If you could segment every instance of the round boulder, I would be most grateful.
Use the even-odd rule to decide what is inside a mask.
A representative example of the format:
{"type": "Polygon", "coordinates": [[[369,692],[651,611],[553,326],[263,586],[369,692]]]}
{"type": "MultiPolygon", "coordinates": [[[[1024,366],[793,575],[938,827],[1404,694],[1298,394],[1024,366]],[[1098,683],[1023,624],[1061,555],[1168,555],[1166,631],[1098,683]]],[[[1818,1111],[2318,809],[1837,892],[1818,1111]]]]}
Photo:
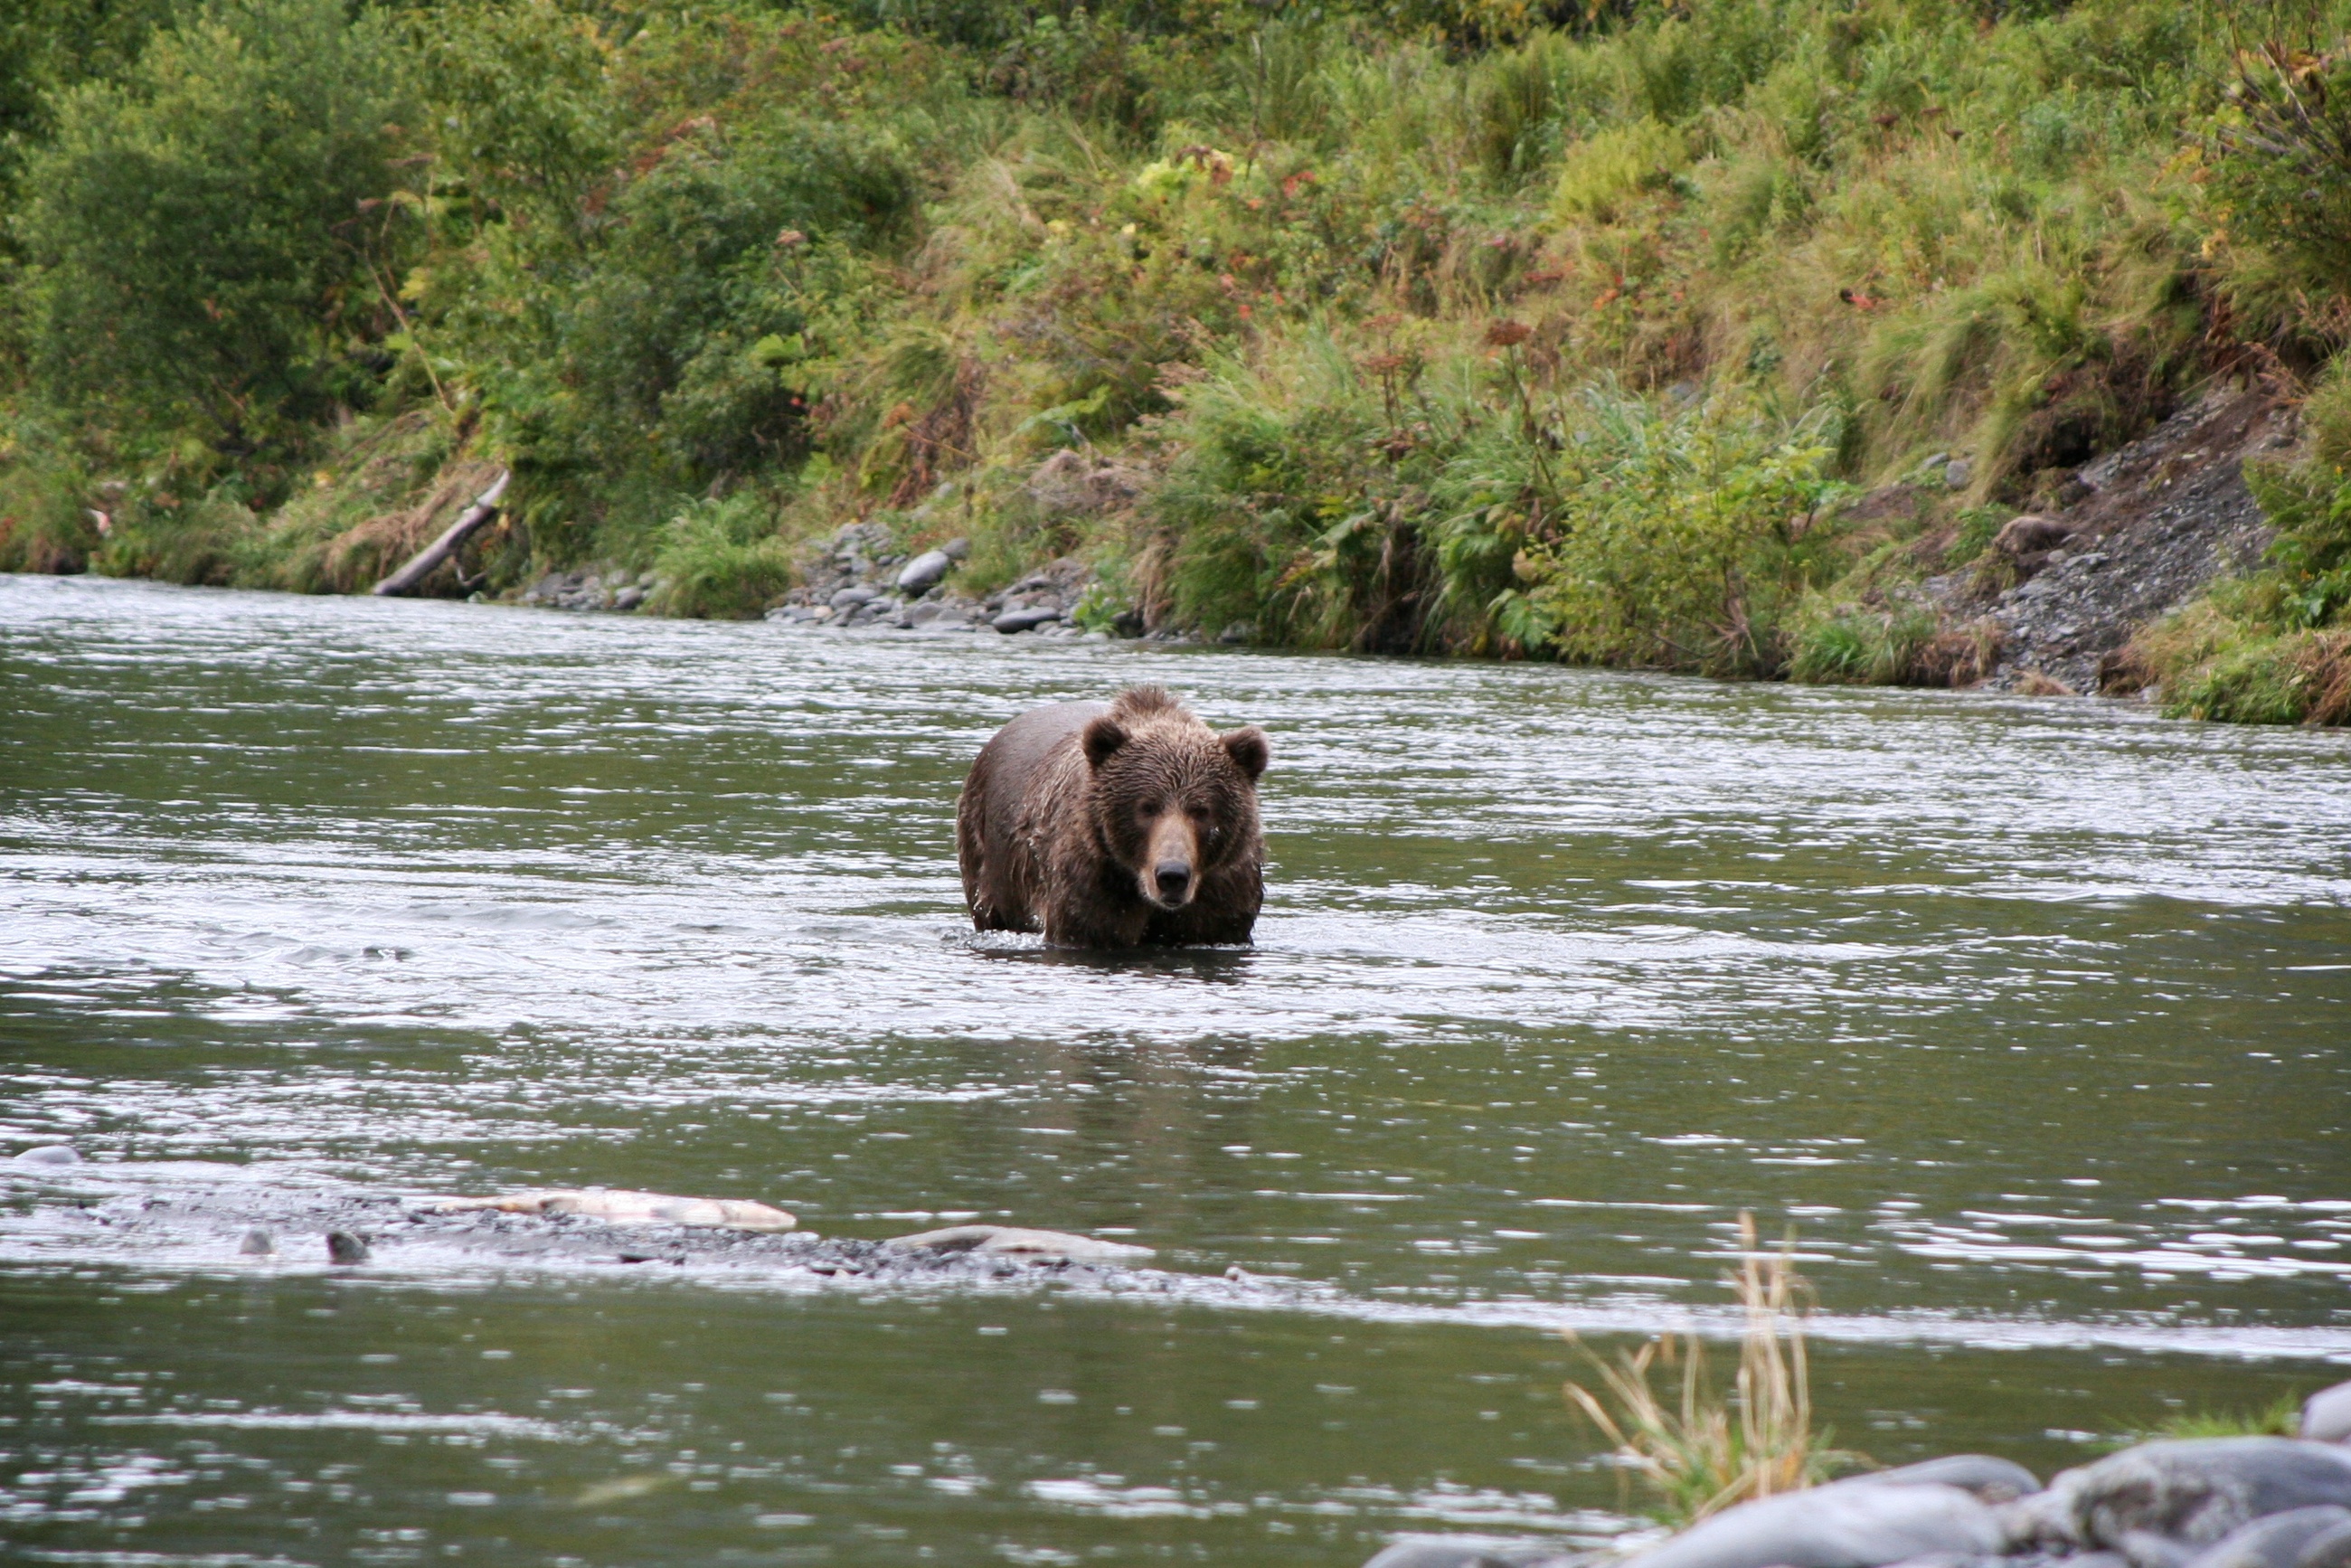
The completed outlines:
{"type": "Polygon", "coordinates": [[[2304,1439],[2338,1443],[2351,1441],[2351,1382],[2343,1382],[2313,1395],[2304,1405],[2299,1433],[2304,1439]]]}
{"type": "Polygon", "coordinates": [[[1958,1485],[1908,1483],[1867,1477],[1745,1503],[1711,1517],[1627,1561],[1626,1568],[1877,1568],[1941,1552],[1981,1557],[2001,1552],[2007,1540],[1993,1509],[1958,1485]]]}
{"type": "Polygon", "coordinates": [[[2071,1516],[2078,1540],[2121,1550],[2137,1559],[2131,1537],[2163,1538],[2189,1549],[2212,1545],[2254,1520],[2321,1504],[2351,1507],[2351,1448],[2290,1438],[2248,1437],[2163,1440],[2141,1444],[2058,1477],[2049,1490],[2071,1516]]]}
{"type": "Polygon", "coordinates": [[[1556,1568],[1582,1560],[1575,1554],[1563,1553],[1552,1542],[1500,1541],[1473,1537],[1416,1537],[1395,1542],[1373,1557],[1364,1568],[1556,1568]]]}
{"type": "Polygon", "coordinates": [[[1058,608],[1048,606],[1007,611],[996,616],[991,623],[996,632],[1009,634],[1030,631],[1061,618],[1061,612],[1058,608]]]}
{"type": "Polygon", "coordinates": [[[2041,1483],[2030,1469],[2011,1460],[1987,1455],[1958,1454],[1848,1479],[1837,1485],[1889,1484],[1938,1484],[1958,1487],[1987,1503],[2004,1503],[2042,1491],[2041,1483]]]}
{"type": "Polygon", "coordinates": [[[896,578],[896,586],[900,591],[912,595],[921,594],[943,580],[954,563],[954,559],[942,549],[934,549],[917,556],[906,564],[896,578]]]}
{"type": "Polygon", "coordinates": [[[2314,1540],[2337,1526],[2351,1525],[2351,1510],[2334,1504],[2289,1510],[2255,1520],[2237,1529],[2191,1559],[2189,1568],[2295,1568],[2304,1548],[2314,1540]]]}
{"type": "Polygon", "coordinates": [[[2297,1554],[2294,1568],[2351,1568],[2351,1522],[2345,1522],[2325,1530],[2306,1542],[2297,1554]]]}

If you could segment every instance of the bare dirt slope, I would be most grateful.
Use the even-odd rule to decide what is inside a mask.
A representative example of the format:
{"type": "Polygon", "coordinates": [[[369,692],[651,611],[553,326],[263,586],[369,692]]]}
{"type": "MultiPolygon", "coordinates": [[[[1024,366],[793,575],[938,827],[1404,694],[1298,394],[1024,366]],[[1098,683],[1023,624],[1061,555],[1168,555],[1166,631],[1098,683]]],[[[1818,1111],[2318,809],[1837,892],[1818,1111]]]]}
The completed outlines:
{"type": "Polygon", "coordinates": [[[2257,566],[2273,536],[2241,475],[2245,457],[2290,445],[2294,436],[2293,413],[2261,392],[2225,387],[2211,392],[2145,436],[2084,466],[2074,490],[2088,492],[2064,508],[2041,514],[2067,536],[2051,549],[1995,551],[1983,566],[1930,580],[1927,590],[1956,619],[1987,618],[1998,628],[1998,654],[1986,684],[1995,689],[2099,691],[2105,664],[2137,630],[2193,598],[2216,579],[2257,566]]]}

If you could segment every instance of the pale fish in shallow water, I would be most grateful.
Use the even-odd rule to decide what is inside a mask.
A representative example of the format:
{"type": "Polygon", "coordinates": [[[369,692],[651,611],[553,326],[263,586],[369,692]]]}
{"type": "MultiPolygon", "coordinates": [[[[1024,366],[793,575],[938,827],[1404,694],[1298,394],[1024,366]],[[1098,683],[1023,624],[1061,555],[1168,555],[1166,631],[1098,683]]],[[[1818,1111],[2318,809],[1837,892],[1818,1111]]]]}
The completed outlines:
{"type": "Polygon", "coordinates": [[[599,1219],[613,1225],[674,1225],[777,1232],[796,1227],[794,1215],[755,1201],[681,1197],[640,1191],[593,1188],[516,1193],[489,1197],[443,1199],[434,1206],[438,1213],[483,1210],[540,1216],[571,1216],[599,1219]]]}

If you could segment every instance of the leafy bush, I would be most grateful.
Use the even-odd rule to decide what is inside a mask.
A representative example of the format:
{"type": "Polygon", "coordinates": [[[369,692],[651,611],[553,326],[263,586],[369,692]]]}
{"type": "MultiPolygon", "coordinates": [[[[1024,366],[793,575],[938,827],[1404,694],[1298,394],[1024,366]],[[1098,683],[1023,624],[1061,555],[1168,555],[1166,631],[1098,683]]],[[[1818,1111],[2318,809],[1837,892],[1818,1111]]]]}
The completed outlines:
{"type": "MultiPolygon", "coordinates": [[[[1586,393],[1556,457],[1544,456],[1541,438],[1528,444],[1522,501],[1497,496],[1484,517],[1523,536],[1516,571],[1525,587],[1508,595],[1497,616],[1507,632],[1529,646],[1551,645],[1571,659],[1728,674],[1776,674],[1787,665],[1790,615],[1804,593],[1842,566],[1826,506],[1844,493],[1829,468],[1835,444],[1828,414],[1813,414],[1785,427],[1747,401],[1728,396],[1675,412],[1601,386],[1586,393]]],[[[1491,476],[1480,475],[1474,500],[1496,489],[1491,476]]]]}
{"type": "Polygon", "coordinates": [[[324,415],[338,398],[364,400],[370,389],[366,343],[379,329],[375,271],[406,233],[395,211],[381,207],[409,110],[394,90],[388,28],[372,16],[350,22],[339,0],[219,0],[193,22],[158,35],[122,84],[94,80],[68,91],[55,105],[56,136],[27,159],[19,235],[29,263],[33,369],[47,397],[84,415],[172,430],[187,424],[231,455],[259,454],[298,440],[298,423],[324,415]]]}
{"type": "Polygon", "coordinates": [[[2351,42],[2329,51],[2307,52],[2274,39],[2238,53],[2225,101],[2210,122],[2210,186],[2224,232],[2275,250],[2293,266],[2299,280],[2314,291],[2339,296],[2345,289],[2345,260],[2351,256],[2351,42]]]}
{"type": "Polygon", "coordinates": [[[770,498],[747,491],[720,500],[695,503],[676,516],[663,531],[654,568],[660,583],[654,597],[662,612],[695,618],[755,619],[793,583],[794,571],[788,545],[776,535],[777,516],[770,498]]]}
{"type": "Polygon", "coordinates": [[[1651,118],[1599,132],[1571,147],[1563,159],[1554,196],[1555,210],[1568,218],[1588,218],[1604,225],[1616,221],[1629,200],[1642,193],[1667,189],[1690,159],[1685,134],[1651,118]]]}
{"type": "Polygon", "coordinates": [[[85,570],[89,554],[103,539],[88,502],[92,489],[89,476],[65,453],[56,453],[46,460],[17,460],[0,468],[0,570],[68,575],[85,570]]]}

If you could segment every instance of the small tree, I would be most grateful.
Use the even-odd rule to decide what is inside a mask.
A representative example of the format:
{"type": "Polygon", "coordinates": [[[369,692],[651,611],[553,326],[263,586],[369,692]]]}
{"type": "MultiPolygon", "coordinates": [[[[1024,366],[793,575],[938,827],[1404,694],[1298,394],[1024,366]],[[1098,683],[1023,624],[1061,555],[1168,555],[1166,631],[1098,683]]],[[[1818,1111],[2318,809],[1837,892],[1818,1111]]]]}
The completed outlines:
{"type": "Polygon", "coordinates": [[[233,455],[258,451],[329,399],[334,364],[373,329],[377,298],[361,257],[387,236],[390,161],[403,132],[388,36],[376,21],[350,22],[340,0],[216,0],[194,21],[156,36],[123,82],[85,82],[53,101],[54,139],[28,159],[19,235],[28,264],[32,366],[40,389],[57,404],[85,417],[153,423],[194,434],[233,455]]]}

